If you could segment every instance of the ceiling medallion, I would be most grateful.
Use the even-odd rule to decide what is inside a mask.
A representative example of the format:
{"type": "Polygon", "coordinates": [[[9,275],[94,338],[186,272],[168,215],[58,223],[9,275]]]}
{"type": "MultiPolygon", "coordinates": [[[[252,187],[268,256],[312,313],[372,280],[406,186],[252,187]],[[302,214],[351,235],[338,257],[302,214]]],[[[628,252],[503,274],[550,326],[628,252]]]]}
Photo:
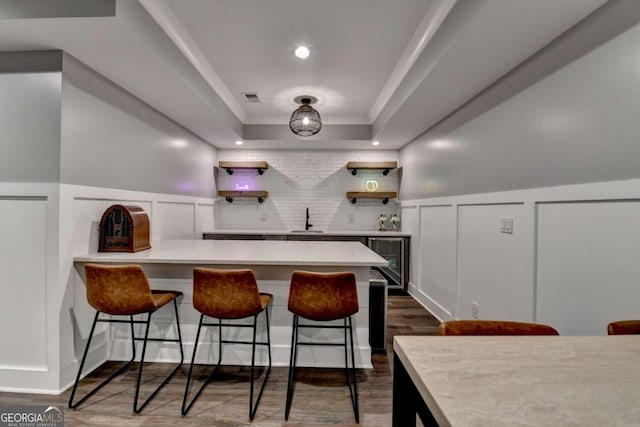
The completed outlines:
{"type": "Polygon", "coordinates": [[[317,134],[321,130],[322,124],[320,114],[310,105],[318,100],[311,96],[302,96],[295,99],[295,101],[301,104],[292,114],[290,119],[289,126],[293,133],[304,137],[317,134]]]}

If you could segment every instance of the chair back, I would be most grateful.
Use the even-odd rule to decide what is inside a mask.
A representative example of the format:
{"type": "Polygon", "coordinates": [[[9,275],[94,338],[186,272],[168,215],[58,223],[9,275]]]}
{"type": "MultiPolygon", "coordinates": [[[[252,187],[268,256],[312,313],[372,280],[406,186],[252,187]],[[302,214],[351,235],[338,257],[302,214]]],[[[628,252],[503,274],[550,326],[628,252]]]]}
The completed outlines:
{"type": "Polygon", "coordinates": [[[355,275],[351,272],[322,273],[303,271],[294,271],[292,275],[288,303],[288,308],[290,312],[311,320],[324,321],[339,319],[355,314],[359,310],[357,290],[355,275]]]}
{"type": "Polygon", "coordinates": [[[254,274],[251,269],[231,270],[222,270],[206,268],[195,268],[193,280],[193,302],[194,308],[203,314],[220,319],[239,319],[258,314],[263,309],[257,284],[254,274]]]}
{"type": "Polygon", "coordinates": [[[640,334],[640,320],[624,320],[620,321],[616,321],[609,323],[607,329],[608,335],[623,335],[640,334]]]}
{"type": "Polygon", "coordinates": [[[89,263],[85,265],[87,299],[90,305],[100,312],[113,315],[131,315],[146,312],[155,309],[157,305],[152,296],[149,283],[143,269],[138,265],[102,265],[89,263]]]}
{"type": "Polygon", "coordinates": [[[438,335],[484,335],[488,336],[497,335],[559,335],[556,329],[548,325],[532,323],[508,321],[484,320],[454,320],[444,322],[439,325],[438,330],[438,335]]]}

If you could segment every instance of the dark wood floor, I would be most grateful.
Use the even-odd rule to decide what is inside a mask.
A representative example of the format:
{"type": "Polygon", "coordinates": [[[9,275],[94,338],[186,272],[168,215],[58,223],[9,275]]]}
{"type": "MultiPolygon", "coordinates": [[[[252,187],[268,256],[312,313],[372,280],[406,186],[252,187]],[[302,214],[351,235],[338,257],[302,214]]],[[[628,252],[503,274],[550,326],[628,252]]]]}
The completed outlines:
{"type": "MultiPolygon", "coordinates": [[[[226,367],[206,389],[186,417],[179,415],[188,367],[186,363],[139,416],[132,413],[132,402],[136,377],[136,366],[114,380],[75,411],[65,409],[65,426],[217,426],[221,427],[251,425],[258,426],[317,426],[330,425],[355,426],[348,390],[346,386],[343,371],[322,369],[299,369],[289,422],[284,422],[284,410],[288,369],[284,367],[273,368],[254,421],[250,424],[248,416],[248,372],[246,368],[226,367]]],[[[388,343],[386,352],[373,353],[373,370],[359,370],[357,378],[360,407],[360,426],[391,426],[392,368],[393,356],[392,341],[394,335],[436,335],[438,321],[410,296],[390,296],[388,308],[388,343]]],[[[58,396],[26,394],[0,393],[0,405],[61,405],[66,408],[70,390],[58,396]]],[[[150,378],[143,386],[142,395],[160,381],[163,375],[169,372],[171,366],[163,364],[149,364],[149,368],[145,367],[145,377],[150,378]]],[[[98,381],[118,367],[116,363],[107,363],[88,377],[83,384],[91,380],[98,381]]]]}

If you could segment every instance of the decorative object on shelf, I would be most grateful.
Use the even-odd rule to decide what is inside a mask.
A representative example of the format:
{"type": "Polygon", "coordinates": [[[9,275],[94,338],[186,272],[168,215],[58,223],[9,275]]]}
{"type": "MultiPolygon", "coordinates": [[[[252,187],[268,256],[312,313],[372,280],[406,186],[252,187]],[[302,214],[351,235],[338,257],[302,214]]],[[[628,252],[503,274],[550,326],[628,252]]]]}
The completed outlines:
{"type": "Polygon", "coordinates": [[[264,198],[268,197],[268,191],[218,191],[218,197],[225,197],[226,202],[232,203],[234,197],[256,197],[259,203],[264,203],[264,198]]]}
{"type": "MultiPolygon", "coordinates": [[[[227,202],[232,203],[235,197],[256,197],[259,203],[263,203],[265,198],[269,196],[267,191],[252,191],[251,188],[255,186],[245,182],[237,182],[233,184],[234,190],[230,191],[222,190],[217,192],[219,197],[224,197],[227,202]]],[[[256,169],[259,175],[263,175],[264,171],[268,169],[268,163],[265,161],[219,161],[219,168],[226,170],[229,175],[233,175],[235,169],[256,169]]]]}
{"type": "Polygon", "coordinates": [[[393,161],[385,161],[381,162],[347,162],[347,169],[350,170],[352,175],[357,175],[358,169],[377,170],[382,170],[383,175],[388,175],[391,170],[397,168],[397,162],[393,161]]]}
{"type": "Polygon", "coordinates": [[[346,197],[351,200],[351,203],[354,204],[356,203],[358,198],[382,199],[382,204],[387,204],[390,198],[397,198],[397,192],[347,192],[346,197]]]}
{"type": "Polygon", "coordinates": [[[391,224],[391,231],[400,231],[400,218],[394,213],[391,217],[389,221],[391,224]]]}
{"type": "Polygon", "coordinates": [[[264,161],[219,161],[219,168],[224,169],[229,175],[233,175],[235,169],[256,169],[259,175],[263,175],[264,171],[268,169],[268,163],[264,161]]]}
{"type": "Polygon", "coordinates": [[[318,101],[315,97],[309,96],[305,96],[294,99],[301,104],[292,114],[290,119],[289,126],[292,132],[300,136],[306,137],[317,134],[321,130],[322,124],[320,114],[310,105],[318,101]]]}
{"type": "Polygon", "coordinates": [[[378,188],[378,182],[379,181],[370,179],[365,181],[365,188],[368,190],[366,191],[375,192],[378,188]]]}
{"type": "Polygon", "coordinates": [[[384,215],[386,214],[380,214],[380,215],[377,221],[378,227],[377,231],[386,231],[385,224],[386,221],[388,221],[388,218],[384,215]]]}
{"type": "Polygon", "coordinates": [[[98,252],[137,252],[151,248],[150,243],[150,224],[148,216],[141,207],[137,206],[112,205],[103,214],[100,222],[99,231],[99,243],[98,252]]]}

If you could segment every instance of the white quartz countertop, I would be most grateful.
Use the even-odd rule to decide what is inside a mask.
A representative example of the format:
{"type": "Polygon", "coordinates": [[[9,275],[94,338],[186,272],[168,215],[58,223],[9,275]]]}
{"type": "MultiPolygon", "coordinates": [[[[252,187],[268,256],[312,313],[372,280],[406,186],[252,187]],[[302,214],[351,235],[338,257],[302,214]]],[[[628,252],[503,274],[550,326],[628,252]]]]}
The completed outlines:
{"type": "Polygon", "coordinates": [[[567,427],[636,426],[640,424],[640,335],[621,336],[500,336],[494,337],[444,336],[430,337],[398,336],[394,337],[394,349],[435,418],[441,426],[509,427],[516,426],[558,426],[567,427]]]}
{"type": "Polygon", "coordinates": [[[248,230],[224,229],[222,230],[205,231],[206,234],[234,234],[269,235],[306,235],[329,236],[363,236],[386,237],[408,237],[412,234],[402,231],[379,231],[357,230],[344,231],[330,230],[331,231],[323,230],[320,232],[312,231],[308,232],[303,230],[299,231],[275,230],[248,230]]]}
{"type": "Polygon", "coordinates": [[[387,266],[389,262],[359,242],[310,241],[247,241],[225,240],[160,240],[152,242],[152,249],[133,253],[117,252],[90,253],[74,257],[74,262],[129,263],[211,264],[262,265],[296,265],[319,266],[387,266]]]}

